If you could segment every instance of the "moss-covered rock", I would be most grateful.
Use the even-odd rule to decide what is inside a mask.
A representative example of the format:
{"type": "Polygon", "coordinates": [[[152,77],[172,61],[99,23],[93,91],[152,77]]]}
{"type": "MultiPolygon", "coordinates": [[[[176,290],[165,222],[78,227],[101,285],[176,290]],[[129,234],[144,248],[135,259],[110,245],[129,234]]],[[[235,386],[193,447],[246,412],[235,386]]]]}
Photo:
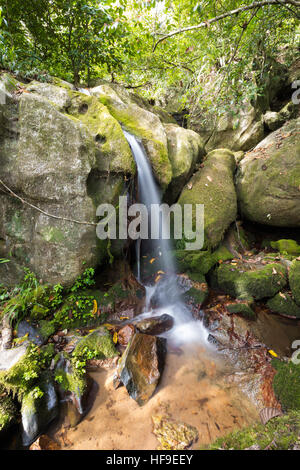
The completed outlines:
{"type": "Polygon", "coordinates": [[[256,300],[272,297],[283,288],[287,285],[287,268],[279,263],[272,263],[251,269],[249,265],[243,264],[230,264],[222,263],[216,270],[214,279],[219,289],[228,294],[234,297],[245,300],[254,298],[256,300]]]}
{"type": "Polygon", "coordinates": [[[291,450],[298,442],[300,430],[300,412],[293,411],[288,414],[271,419],[266,425],[259,424],[236,431],[224,437],[219,438],[207,448],[211,450],[217,450],[222,449],[227,450],[231,449],[236,450],[243,450],[251,448],[258,450],[263,450],[267,449],[274,450],[291,450]]]}
{"type": "Polygon", "coordinates": [[[273,380],[273,386],[276,397],[280,402],[285,411],[288,410],[295,410],[300,411],[300,364],[296,364],[290,361],[288,363],[277,360],[273,360],[272,363],[273,367],[277,370],[277,372],[273,380]]]}
{"type": "Polygon", "coordinates": [[[243,316],[244,318],[254,320],[256,317],[255,313],[251,307],[251,302],[247,301],[242,301],[234,303],[226,304],[226,307],[229,312],[233,314],[239,314],[243,316]]]}
{"type": "Polygon", "coordinates": [[[300,146],[298,135],[300,122],[299,118],[288,122],[282,127],[268,136],[253,150],[247,154],[240,163],[237,178],[237,194],[242,215],[252,221],[263,224],[282,227],[300,227],[300,162],[299,158],[300,146]]]}
{"type": "Polygon", "coordinates": [[[204,166],[192,177],[187,186],[183,189],[178,202],[183,206],[186,204],[193,204],[194,216],[193,223],[195,229],[195,204],[204,204],[204,247],[216,247],[222,239],[226,230],[236,218],[237,212],[237,204],[235,190],[233,180],[233,174],[235,167],[235,161],[233,153],[225,149],[219,149],[213,151],[208,154],[204,162],[204,166]]]}
{"type": "Polygon", "coordinates": [[[106,327],[101,327],[81,339],[76,346],[73,354],[76,356],[85,355],[85,353],[89,351],[93,353],[95,357],[102,359],[114,357],[118,355],[118,352],[115,347],[114,343],[110,334],[106,327]]]}
{"type": "Polygon", "coordinates": [[[6,393],[4,388],[0,385],[0,435],[9,429],[10,426],[15,423],[17,418],[18,412],[17,408],[14,402],[10,396],[6,393]]]}
{"type": "Polygon", "coordinates": [[[200,273],[189,272],[181,276],[181,278],[185,278],[183,283],[185,288],[184,297],[188,302],[190,301],[198,305],[202,305],[205,301],[209,295],[209,291],[207,283],[204,275],[200,273]]]}
{"type": "Polygon", "coordinates": [[[280,239],[282,240],[272,241],[271,240],[270,245],[273,249],[278,250],[281,254],[296,255],[294,256],[300,255],[300,246],[295,240],[289,239],[280,239]]]}
{"type": "Polygon", "coordinates": [[[176,259],[179,272],[190,272],[202,274],[207,274],[212,268],[215,265],[220,261],[221,262],[233,259],[234,256],[232,254],[226,247],[222,246],[213,252],[207,251],[179,250],[176,250],[174,253],[176,259]]]}
{"type": "Polygon", "coordinates": [[[289,293],[284,292],[284,293],[279,292],[276,296],[275,296],[267,302],[267,306],[275,313],[290,316],[297,318],[300,318],[300,308],[293,300],[289,293]]]}
{"type": "Polygon", "coordinates": [[[121,95],[111,87],[107,85],[101,85],[91,90],[91,93],[99,98],[100,102],[106,106],[113,117],[127,130],[136,136],[142,139],[145,148],[148,155],[155,175],[161,187],[165,189],[172,179],[172,169],[170,161],[168,157],[167,138],[162,124],[158,116],[146,109],[140,107],[133,101],[129,95],[125,98],[123,94],[121,95]]]}
{"type": "Polygon", "coordinates": [[[71,104],[70,94],[68,89],[64,87],[58,86],[48,83],[43,83],[36,81],[31,81],[26,87],[27,91],[31,92],[36,93],[44,97],[52,103],[61,111],[63,111],[68,108],[71,104]]]}
{"type": "Polygon", "coordinates": [[[293,297],[294,298],[296,303],[300,306],[300,261],[297,259],[292,262],[292,263],[289,270],[289,282],[293,297]]]}

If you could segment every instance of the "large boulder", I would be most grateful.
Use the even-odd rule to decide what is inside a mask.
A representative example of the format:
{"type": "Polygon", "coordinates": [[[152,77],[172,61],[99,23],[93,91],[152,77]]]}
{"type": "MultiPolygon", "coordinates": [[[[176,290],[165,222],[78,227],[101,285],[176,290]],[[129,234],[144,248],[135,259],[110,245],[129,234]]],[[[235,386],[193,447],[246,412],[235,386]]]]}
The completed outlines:
{"type": "Polygon", "coordinates": [[[216,247],[222,239],[226,230],[236,218],[237,214],[237,202],[233,179],[235,167],[235,159],[233,153],[226,149],[217,149],[208,154],[201,169],[195,173],[180,195],[179,202],[183,207],[186,204],[204,204],[204,232],[205,237],[204,246],[216,247]]]}
{"type": "Polygon", "coordinates": [[[166,132],[168,145],[168,153],[172,168],[172,180],[168,188],[168,197],[173,203],[177,199],[184,185],[191,175],[195,167],[195,165],[201,161],[205,154],[203,142],[199,134],[191,130],[188,130],[174,124],[165,124],[164,127],[166,132]]]}
{"type": "MultiPolygon", "coordinates": [[[[126,191],[126,179],[134,177],[135,165],[131,152],[120,125],[103,104],[93,97],[55,86],[33,83],[27,87],[27,92],[18,96],[9,93],[5,105],[0,105],[0,178],[7,187],[27,202],[23,203],[1,185],[0,200],[1,217],[0,222],[0,257],[11,258],[10,264],[0,265],[1,282],[8,285],[17,283],[23,275],[23,266],[27,266],[42,279],[52,284],[57,283],[68,285],[88,266],[96,267],[107,255],[106,242],[98,240],[96,234],[96,207],[101,203],[111,203],[117,206],[119,196],[126,191]]],[[[112,255],[120,255],[123,244],[117,242],[112,244],[112,255]]]]}
{"type": "Polygon", "coordinates": [[[267,137],[241,160],[237,177],[237,195],[242,216],[254,222],[269,225],[283,227],[300,227],[300,147],[299,132],[300,118],[288,122],[282,127],[267,137]]]}

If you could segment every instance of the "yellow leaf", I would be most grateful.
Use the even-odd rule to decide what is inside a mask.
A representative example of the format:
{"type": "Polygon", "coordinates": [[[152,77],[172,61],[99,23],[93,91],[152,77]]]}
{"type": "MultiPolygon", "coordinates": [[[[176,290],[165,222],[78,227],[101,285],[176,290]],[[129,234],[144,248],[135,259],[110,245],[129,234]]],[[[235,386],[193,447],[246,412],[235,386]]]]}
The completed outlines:
{"type": "Polygon", "coordinates": [[[113,342],[116,344],[118,340],[118,335],[116,331],[113,336],[113,342]]]}
{"type": "Polygon", "coordinates": [[[267,351],[270,352],[268,353],[274,357],[278,357],[278,355],[272,350],[267,351]]]}
{"type": "Polygon", "coordinates": [[[153,258],[149,261],[150,263],[151,265],[156,259],[157,258],[153,258]]]}
{"type": "Polygon", "coordinates": [[[110,330],[111,329],[115,328],[114,327],[113,325],[105,323],[103,326],[110,330]]]}
{"type": "Polygon", "coordinates": [[[97,313],[98,309],[97,301],[94,299],[93,302],[93,308],[92,315],[95,315],[97,313]]]}
{"type": "Polygon", "coordinates": [[[160,280],[162,276],[160,275],[158,275],[155,279],[155,283],[156,283],[160,280]]]}
{"type": "Polygon", "coordinates": [[[161,270],[160,270],[156,273],[159,274],[165,274],[165,272],[161,270]]]}
{"type": "Polygon", "coordinates": [[[120,318],[119,316],[120,320],[127,320],[130,318],[127,316],[120,316],[120,318]]]}

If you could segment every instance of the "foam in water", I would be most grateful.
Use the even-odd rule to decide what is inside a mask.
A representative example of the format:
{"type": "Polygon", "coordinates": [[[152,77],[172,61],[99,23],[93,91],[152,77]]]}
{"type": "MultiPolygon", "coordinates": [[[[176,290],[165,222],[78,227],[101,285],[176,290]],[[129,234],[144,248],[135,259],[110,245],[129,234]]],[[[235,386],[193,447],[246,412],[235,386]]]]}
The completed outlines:
{"type": "MultiPolygon", "coordinates": [[[[146,300],[145,311],[139,318],[146,318],[152,316],[159,316],[166,312],[174,318],[174,328],[163,335],[177,344],[192,343],[204,343],[209,344],[207,341],[208,333],[201,322],[193,319],[191,313],[187,307],[183,302],[180,295],[183,289],[179,284],[176,274],[175,264],[172,256],[170,240],[159,238],[159,240],[151,240],[151,248],[155,251],[159,247],[161,255],[160,258],[160,267],[166,274],[158,283],[152,286],[146,286],[146,300]],[[153,310],[150,305],[154,302],[157,307],[153,310]]],[[[131,148],[138,170],[138,182],[139,202],[144,204],[148,209],[148,213],[150,213],[151,204],[161,204],[161,198],[160,191],[155,182],[151,166],[148,160],[146,153],[142,144],[136,137],[124,130],[124,134],[131,148]]],[[[140,281],[141,277],[140,262],[141,240],[138,240],[136,248],[137,256],[137,276],[140,281]]]]}

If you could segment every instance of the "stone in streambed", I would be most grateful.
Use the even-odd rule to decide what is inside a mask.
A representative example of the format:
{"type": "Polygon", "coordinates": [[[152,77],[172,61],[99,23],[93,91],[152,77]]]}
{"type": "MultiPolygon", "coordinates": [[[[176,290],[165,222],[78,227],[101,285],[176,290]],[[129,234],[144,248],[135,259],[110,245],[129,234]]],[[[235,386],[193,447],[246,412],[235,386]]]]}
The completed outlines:
{"type": "Polygon", "coordinates": [[[145,404],[152,396],[161,378],[165,363],[166,351],[166,339],[159,337],[138,333],[136,333],[131,341],[128,345],[121,359],[118,369],[118,374],[120,381],[126,388],[130,396],[141,406],[145,404]]]}
{"type": "Polygon", "coordinates": [[[152,416],[153,424],[153,432],[156,436],[160,444],[157,450],[181,450],[189,448],[193,443],[197,441],[199,436],[198,431],[195,427],[190,425],[183,422],[173,420],[168,417],[164,417],[157,415],[159,416],[152,416]]]}
{"type": "Polygon", "coordinates": [[[151,335],[159,335],[169,330],[173,327],[174,323],[173,317],[167,314],[163,314],[163,315],[156,317],[147,318],[138,322],[134,324],[139,331],[139,332],[151,335]]]}
{"type": "Polygon", "coordinates": [[[239,301],[241,302],[231,303],[226,305],[227,310],[231,313],[234,314],[240,314],[245,318],[255,320],[256,316],[250,305],[251,305],[251,302],[245,301],[239,301]]]}
{"type": "Polygon", "coordinates": [[[129,324],[127,325],[126,325],[118,331],[118,343],[123,346],[127,345],[134,334],[135,333],[135,329],[134,325],[130,324],[129,324]]]}

